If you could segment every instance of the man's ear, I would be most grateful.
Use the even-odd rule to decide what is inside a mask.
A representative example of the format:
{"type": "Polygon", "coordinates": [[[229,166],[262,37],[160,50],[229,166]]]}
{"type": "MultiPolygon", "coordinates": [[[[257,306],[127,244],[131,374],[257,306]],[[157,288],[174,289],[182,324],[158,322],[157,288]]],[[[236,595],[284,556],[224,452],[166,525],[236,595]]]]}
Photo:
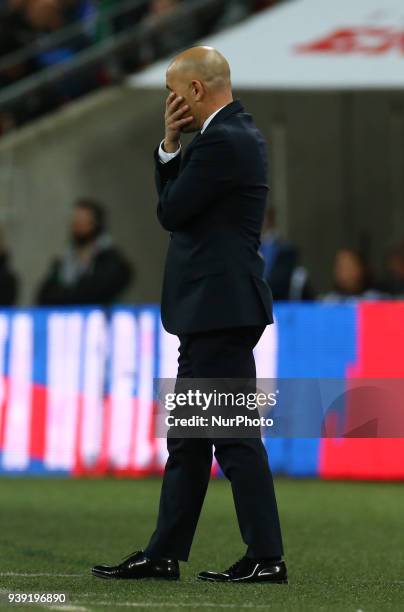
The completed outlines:
{"type": "Polygon", "coordinates": [[[191,83],[191,88],[192,94],[194,98],[197,102],[201,101],[204,95],[204,89],[203,84],[199,81],[194,79],[191,83]]]}

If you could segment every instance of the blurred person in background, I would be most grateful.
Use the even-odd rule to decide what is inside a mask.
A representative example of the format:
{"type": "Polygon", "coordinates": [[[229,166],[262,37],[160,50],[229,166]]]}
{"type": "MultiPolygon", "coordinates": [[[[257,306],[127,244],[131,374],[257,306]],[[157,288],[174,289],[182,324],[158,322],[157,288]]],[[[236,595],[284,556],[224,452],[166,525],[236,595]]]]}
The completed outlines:
{"type": "Polygon", "coordinates": [[[142,65],[154,62],[157,58],[169,53],[172,49],[184,46],[196,37],[197,32],[193,27],[193,23],[188,21],[185,28],[183,22],[172,24],[168,27],[165,18],[175,13],[182,3],[188,0],[151,0],[149,4],[149,12],[143,22],[154,28],[147,41],[143,43],[140,53],[140,60],[142,65]]]}
{"type": "Polygon", "coordinates": [[[233,0],[233,2],[226,4],[223,9],[222,13],[219,19],[215,25],[215,29],[219,30],[223,28],[228,27],[240,21],[248,16],[254,9],[256,4],[256,0],[233,0]]]}
{"type": "Polygon", "coordinates": [[[291,243],[280,236],[276,224],[276,210],[271,205],[266,212],[261,240],[261,253],[265,262],[264,275],[271,289],[275,301],[289,301],[312,300],[315,296],[310,284],[308,272],[303,266],[299,265],[299,256],[298,249],[291,243]]]}
{"type": "Polygon", "coordinates": [[[387,257],[387,272],[385,280],[381,284],[381,289],[390,295],[396,298],[404,298],[404,241],[391,249],[387,257]]]}
{"type": "Polygon", "coordinates": [[[20,3],[23,13],[34,34],[41,33],[48,33],[60,29],[64,24],[63,5],[61,0],[25,0],[20,3]]]}
{"type": "Polygon", "coordinates": [[[175,10],[182,0],[151,0],[150,5],[150,14],[158,17],[170,13],[175,10]]]}
{"type": "Polygon", "coordinates": [[[241,21],[251,14],[251,13],[265,9],[274,4],[279,0],[234,0],[226,4],[222,9],[221,14],[215,25],[215,30],[219,30],[230,26],[241,21]]]}
{"type": "Polygon", "coordinates": [[[37,304],[42,305],[87,305],[98,304],[107,306],[117,300],[121,294],[128,286],[131,280],[132,274],[131,266],[126,259],[114,245],[107,231],[104,208],[98,203],[92,200],[83,198],[76,203],[74,208],[71,226],[70,237],[71,246],[63,257],[53,262],[45,279],[41,284],[37,296],[37,304]]]}
{"type": "Polygon", "coordinates": [[[10,266],[10,259],[9,254],[5,245],[3,232],[0,226],[0,306],[12,306],[16,303],[17,297],[18,283],[17,278],[10,266]]]}
{"type": "Polygon", "coordinates": [[[4,5],[0,13],[0,63],[4,65],[0,65],[0,88],[6,87],[32,73],[34,69],[32,62],[26,59],[15,61],[11,63],[6,62],[7,57],[22,49],[26,45],[32,41],[32,31],[27,21],[22,13],[22,3],[9,0],[4,5]]]}
{"type": "Polygon", "coordinates": [[[325,301],[334,302],[341,302],[361,299],[366,300],[375,300],[384,297],[383,295],[376,287],[370,267],[364,255],[358,250],[350,248],[341,248],[336,253],[334,261],[334,271],[333,290],[321,298],[325,301]]]}
{"type": "Polygon", "coordinates": [[[38,40],[42,36],[54,32],[76,18],[73,14],[74,8],[79,6],[82,0],[8,0],[0,16],[0,21],[3,26],[3,30],[7,30],[8,38],[13,40],[14,51],[20,49],[38,40]],[[68,16],[72,16],[71,20],[68,16]]]}
{"type": "MultiPolygon", "coordinates": [[[[78,52],[92,44],[92,32],[88,29],[77,32],[66,40],[42,49],[38,46],[36,51],[32,49],[29,56],[16,61],[11,59],[10,55],[39,40],[43,39],[60,29],[78,21],[84,21],[93,15],[95,8],[92,0],[9,0],[0,16],[0,55],[4,65],[0,67],[0,87],[5,87],[40,70],[69,60],[78,52]]],[[[81,75],[66,77],[50,88],[21,99],[11,110],[5,108],[0,116],[0,134],[8,131],[16,125],[20,125],[56,108],[66,102],[90,91],[99,85],[98,76],[87,71],[81,75]]]]}
{"type": "MultiPolygon", "coordinates": [[[[8,0],[4,5],[0,15],[0,90],[30,75],[35,71],[35,63],[32,57],[12,59],[14,54],[33,41],[33,31],[23,13],[23,2],[14,0],[8,0]]],[[[39,104],[38,96],[34,95],[26,96],[11,108],[0,108],[0,136],[8,132],[25,121],[35,118],[39,104]]]]}
{"type": "Polygon", "coordinates": [[[130,7],[122,0],[0,0],[0,61],[13,52],[22,50],[33,43],[37,46],[22,60],[18,59],[12,64],[0,66],[0,88],[6,87],[34,73],[70,60],[78,53],[125,30],[130,30],[138,24],[150,26],[148,36],[134,49],[122,50],[114,61],[106,60],[54,82],[50,80],[47,86],[26,96],[20,97],[13,107],[0,109],[0,136],[14,128],[52,111],[66,103],[121,78],[123,74],[133,72],[178,48],[189,46],[198,38],[240,20],[251,12],[263,9],[273,4],[275,0],[236,0],[225,5],[219,3],[206,12],[198,11],[189,18],[185,28],[182,20],[165,20],[184,3],[191,7],[193,0],[141,0],[130,7]],[[81,23],[83,27],[63,40],[59,39],[48,46],[53,34],[66,27],[81,23]],[[111,10],[121,7],[121,11],[107,17],[111,10]]]}
{"type": "MultiPolygon", "coordinates": [[[[55,32],[60,29],[80,22],[84,24],[95,15],[95,3],[91,0],[25,0],[26,4],[25,9],[26,18],[38,37],[44,34],[55,32]]],[[[37,54],[36,59],[37,67],[41,68],[68,61],[78,52],[92,44],[92,30],[89,23],[85,28],[69,36],[68,39],[37,54]]]]}

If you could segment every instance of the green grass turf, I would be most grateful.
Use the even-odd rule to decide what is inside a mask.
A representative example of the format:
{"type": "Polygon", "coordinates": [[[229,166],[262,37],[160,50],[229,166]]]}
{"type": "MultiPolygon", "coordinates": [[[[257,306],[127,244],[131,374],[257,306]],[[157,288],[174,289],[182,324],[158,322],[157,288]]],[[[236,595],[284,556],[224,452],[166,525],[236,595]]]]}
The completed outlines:
{"type": "MultiPolygon", "coordinates": [[[[196,582],[195,575],[202,569],[224,569],[245,552],[239,536],[229,485],[224,481],[211,481],[189,564],[182,564],[182,579],[177,582],[151,581],[104,581],[91,577],[89,569],[95,563],[119,561],[124,555],[143,546],[154,526],[160,487],[160,479],[134,480],[0,479],[1,510],[0,575],[3,603],[6,590],[21,592],[67,592],[71,610],[94,611],[119,610],[228,610],[263,609],[299,612],[309,610],[373,611],[404,610],[404,549],[403,544],[404,492],[402,484],[365,483],[277,480],[277,492],[284,533],[286,554],[290,575],[290,585],[220,585],[196,582]],[[9,573],[49,573],[53,576],[5,576],[9,573]],[[79,574],[75,577],[57,576],[57,574],[79,574]]],[[[17,610],[35,609],[33,606],[14,606],[4,603],[2,609],[17,610]]]]}

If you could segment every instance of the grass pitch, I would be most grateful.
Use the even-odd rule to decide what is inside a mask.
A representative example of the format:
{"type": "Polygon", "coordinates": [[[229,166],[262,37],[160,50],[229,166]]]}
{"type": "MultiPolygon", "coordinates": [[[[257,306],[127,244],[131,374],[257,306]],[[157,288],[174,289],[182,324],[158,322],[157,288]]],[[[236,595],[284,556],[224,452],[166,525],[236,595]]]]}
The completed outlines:
{"type": "Polygon", "coordinates": [[[125,555],[144,546],[155,524],[161,480],[157,479],[135,480],[4,479],[0,481],[1,509],[0,570],[2,609],[14,610],[43,609],[37,606],[10,606],[6,601],[6,591],[31,593],[66,592],[69,598],[67,606],[51,608],[81,612],[137,610],[182,611],[193,610],[275,610],[292,612],[329,610],[375,612],[404,610],[404,489],[402,484],[325,482],[279,479],[276,483],[290,577],[290,585],[220,585],[197,582],[194,576],[203,569],[224,569],[245,552],[239,536],[230,490],[227,481],[211,481],[189,564],[182,564],[182,579],[177,582],[150,581],[103,581],[90,576],[90,568],[94,563],[117,562],[125,555]]]}

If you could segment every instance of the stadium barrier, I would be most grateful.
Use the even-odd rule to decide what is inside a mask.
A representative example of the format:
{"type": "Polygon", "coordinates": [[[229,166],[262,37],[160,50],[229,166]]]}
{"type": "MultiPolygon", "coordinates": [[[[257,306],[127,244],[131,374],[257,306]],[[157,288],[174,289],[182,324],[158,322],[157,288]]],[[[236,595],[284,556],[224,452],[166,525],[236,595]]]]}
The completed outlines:
{"type": "MultiPolygon", "coordinates": [[[[154,436],[155,405],[154,378],[174,378],[176,373],[178,341],[161,328],[159,309],[155,306],[119,307],[106,311],[96,308],[52,310],[48,309],[9,309],[0,311],[0,474],[5,475],[94,475],[138,476],[161,473],[166,459],[165,440],[154,436]]],[[[267,328],[255,351],[258,378],[404,378],[404,302],[376,302],[344,305],[298,304],[278,304],[275,310],[276,324],[267,328]]],[[[300,477],[376,479],[404,479],[404,440],[400,438],[290,438],[265,439],[274,472],[300,477]]]]}

